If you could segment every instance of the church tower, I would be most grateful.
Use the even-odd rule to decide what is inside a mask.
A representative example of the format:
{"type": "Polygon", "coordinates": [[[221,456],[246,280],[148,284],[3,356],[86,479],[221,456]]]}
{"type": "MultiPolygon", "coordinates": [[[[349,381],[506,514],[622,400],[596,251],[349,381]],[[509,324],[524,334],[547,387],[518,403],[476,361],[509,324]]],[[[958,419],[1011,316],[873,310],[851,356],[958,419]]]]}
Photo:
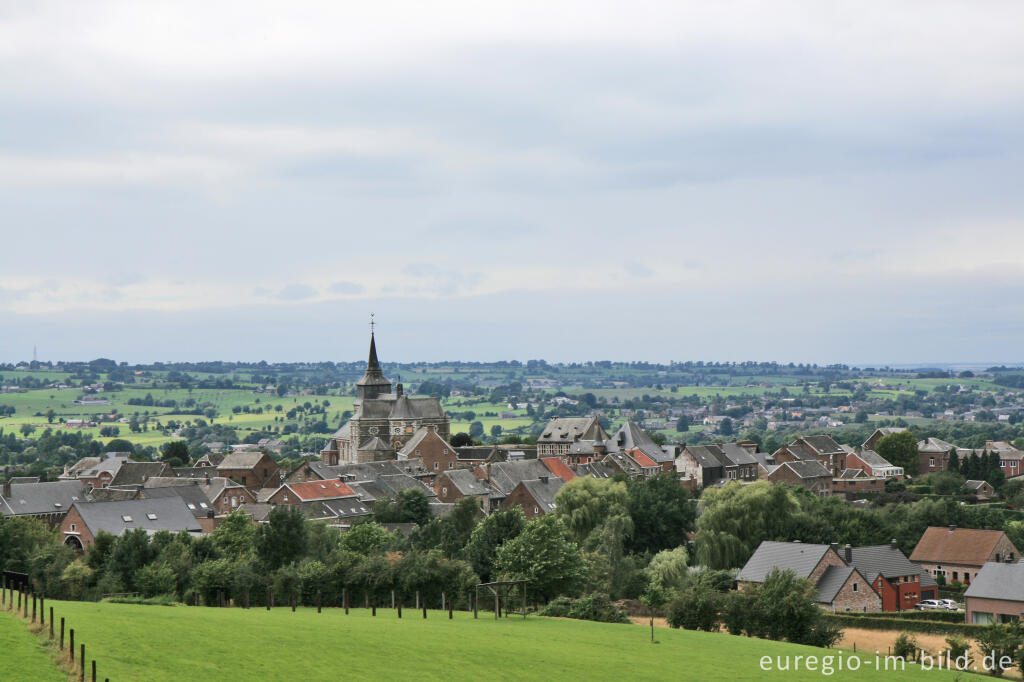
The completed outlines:
{"type": "Polygon", "coordinates": [[[385,378],[380,367],[375,346],[375,339],[372,329],[368,360],[365,374],[357,383],[357,397],[359,401],[367,399],[374,399],[381,395],[391,394],[392,387],[391,382],[385,378]]]}

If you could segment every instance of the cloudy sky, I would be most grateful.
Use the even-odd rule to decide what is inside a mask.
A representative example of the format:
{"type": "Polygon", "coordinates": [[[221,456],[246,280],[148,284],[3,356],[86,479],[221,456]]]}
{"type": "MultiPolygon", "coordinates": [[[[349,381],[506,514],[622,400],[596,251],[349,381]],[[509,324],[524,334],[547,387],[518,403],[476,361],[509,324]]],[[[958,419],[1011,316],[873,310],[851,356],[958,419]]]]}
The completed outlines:
{"type": "Polygon", "coordinates": [[[1023,360],[1024,351],[1024,6],[1019,2],[604,2],[250,2],[1,3],[0,21],[0,360],[47,359],[189,360],[194,359],[349,360],[364,356],[369,312],[377,315],[382,360],[525,359],[765,360],[858,363],[1023,360]]]}

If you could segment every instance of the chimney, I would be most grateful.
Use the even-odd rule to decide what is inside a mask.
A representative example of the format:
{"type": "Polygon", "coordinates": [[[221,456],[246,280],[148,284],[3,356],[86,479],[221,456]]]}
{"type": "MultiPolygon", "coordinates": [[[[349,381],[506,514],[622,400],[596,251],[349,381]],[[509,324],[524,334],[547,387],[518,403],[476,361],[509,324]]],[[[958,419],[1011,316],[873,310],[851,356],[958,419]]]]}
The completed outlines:
{"type": "Polygon", "coordinates": [[[548,476],[546,475],[543,475],[539,476],[539,479],[542,484],[547,484],[548,482],[548,476]]]}
{"type": "Polygon", "coordinates": [[[852,549],[851,544],[847,543],[844,548],[844,559],[848,564],[852,562],[852,549]]]}
{"type": "Polygon", "coordinates": [[[396,386],[395,390],[396,396],[401,397],[403,394],[403,384],[401,383],[397,383],[396,386]]]}
{"type": "Polygon", "coordinates": [[[489,482],[491,481],[491,463],[487,461],[486,466],[486,478],[485,480],[489,482]]]}
{"type": "Polygon", "coordinates": [[[3,483],[3,496],[8,499],[11,495],[11,484],[9,480],[8,480],[3,483]]]}
{"type": "Polygon", "coordinates": [[[830,547],[838,556],[839,552],[839,545],[837,542],[833,542],[831,544],[830,542],[830,547]]]}
{"type": "Polygon", "coordinates": [[[207,518],[210,519],[214,519],[215,517],[215,510],[211,509],[207,511],[207,518]]]}
{"type": "Polygon", "coordinates": [[[898,549],[898,545],[897,541],[894,537],[891,541],[890,545],[891,549],[895,550],[898,549]]]}

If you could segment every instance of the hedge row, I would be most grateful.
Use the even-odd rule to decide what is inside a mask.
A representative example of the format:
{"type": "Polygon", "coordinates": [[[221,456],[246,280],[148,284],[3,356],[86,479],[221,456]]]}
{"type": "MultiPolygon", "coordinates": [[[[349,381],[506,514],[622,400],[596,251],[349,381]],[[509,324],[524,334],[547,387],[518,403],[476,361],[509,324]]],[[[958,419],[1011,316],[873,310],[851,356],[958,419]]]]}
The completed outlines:
{"type": "Polygon", "coordinates": [[[919,611],[916,610],[912,611],[894,612],[881,614],[877,612],[844,612],[840,615],[858,618],[877,618],[882,617],[910,621],[930,621],[948,623],[964,623],[965,617],[965,613],[945,610],[927,610],[919,611]]]}
{"type": "Polygon", "coordinates": [[[840,626],[877,630],[906,631],[927,634],[960,634],[972,638],[977,638],[988,626],[962,623],[949,623],[930,621],[919,621],[882,616],[872,617],[851,616],[844,614],[825,614],[827,619],[840,626]]]}

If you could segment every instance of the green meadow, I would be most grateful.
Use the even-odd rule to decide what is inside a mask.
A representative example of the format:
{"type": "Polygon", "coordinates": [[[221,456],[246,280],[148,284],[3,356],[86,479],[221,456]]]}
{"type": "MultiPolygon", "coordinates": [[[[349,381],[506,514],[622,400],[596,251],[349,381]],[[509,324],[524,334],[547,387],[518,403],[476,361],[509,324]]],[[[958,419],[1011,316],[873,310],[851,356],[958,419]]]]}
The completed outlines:
{"type": "Polygon", "coordinates": [[[60,671],[52,660],[51,651],[37,638],[30,633],[25,622],[5,610],[0,610],[0,680],[7,682],[41,682],[66,680],[67,676],[60,671]]]}
{"type": "MultiPolygon", "coordinates": [[[[163,681],[214,679],[226,682],[237,680],[288,681],[406,679],[577,680],[614,679],[735,681],[748,679],[821,680],[821,671],[762,671],[761,656],[800,658],[803,666],[807,656],[840,656],[847,662],[853,653],[712,633],[657,629],[658,644],[651,644],[647,627],[535,617],[511,617],[497,620],[482,611],[477,621],[469,612],[456,612],[452,621],[441,611],[430,611],[426,620],[415,610],[405,609],[402,620],[390,609],[379,609],[375,618],[366,610],[325,609],[321,615],[311,608],[260,609],[173,607],[77,602],[47,602],[76,632],[76,641],[86,644],[86,661],[96,660],[99,679],[163,681]]],[[[903,673],[874,669],[874,659],[865,659],[857,673],[836,671],[831,678],[858,680],[953,680],[950,672],[923,671],[910,664],[903,673]]],[[[30,641],[17,650],[18,664],[27,670],[38,657],[30,641]]]]}

